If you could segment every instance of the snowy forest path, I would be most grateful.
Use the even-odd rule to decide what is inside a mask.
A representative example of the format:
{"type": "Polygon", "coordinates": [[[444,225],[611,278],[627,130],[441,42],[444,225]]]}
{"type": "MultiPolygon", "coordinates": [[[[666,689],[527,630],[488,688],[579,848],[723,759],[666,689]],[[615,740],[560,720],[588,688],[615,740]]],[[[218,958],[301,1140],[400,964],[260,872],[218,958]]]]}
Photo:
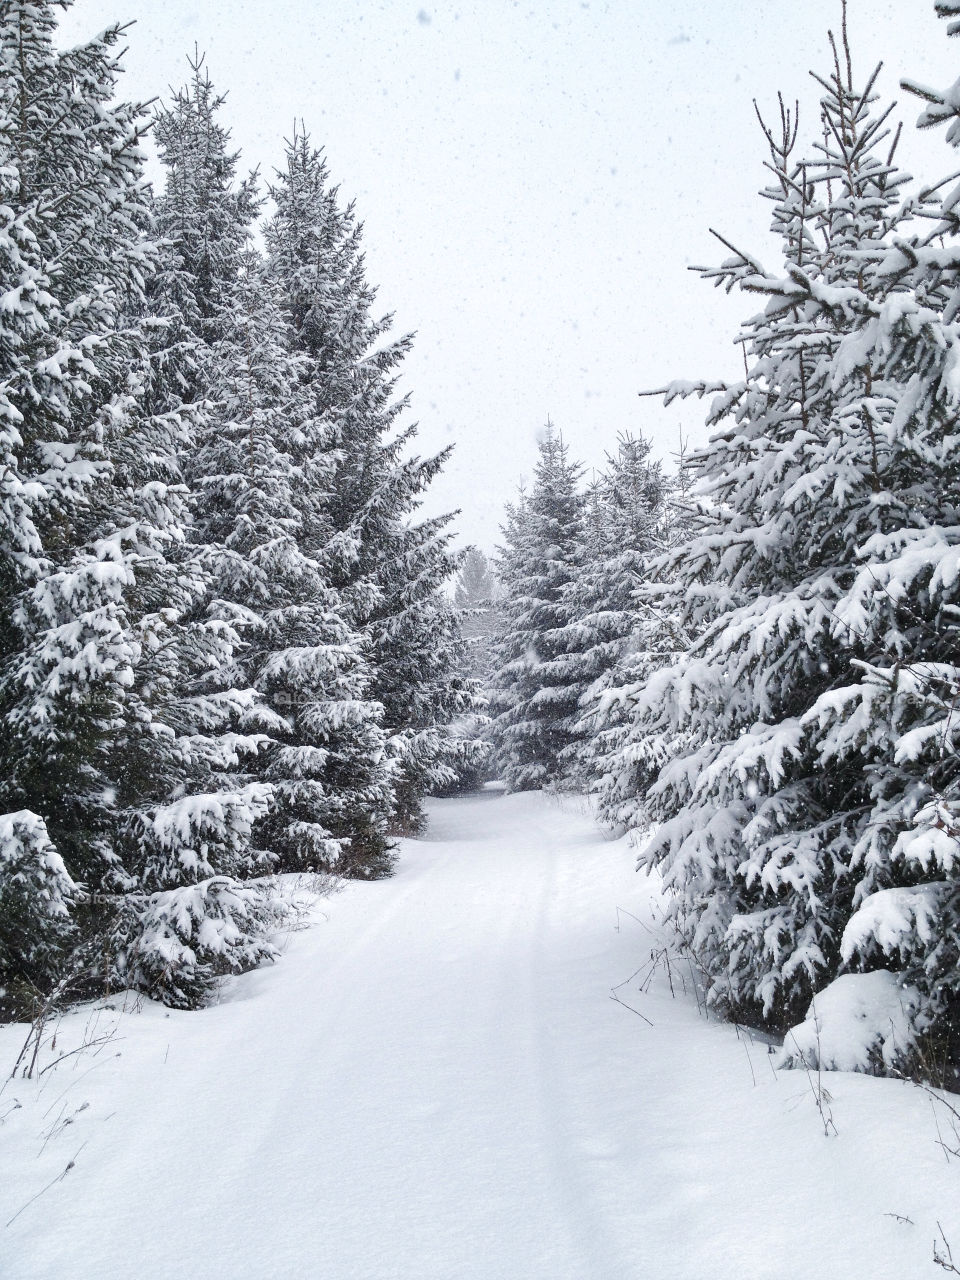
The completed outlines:
{"type": "Polygon", "coordinates": [[[608,997],[661,946],[656,885],[634,874],[631,850],[599,834],[584,805],[568,797],[485,794],[433,803],[426,838],[404,841],[397,875],[376,883],[352,883],[326,903],[314,926],[292,935],[281,963],[227,982],[219,1004],[200,1013],[173,1013],[151,1004],[120,1018],[117,1038],[34,1082],[15,1081],[0,1097],[0,1218],[1,1280],[182,1280],[704,1280],[792,1280],[816,1275],[854,1280],[899,1280],[927,1273],[936,1215],[948,1226],[952,1197],[924,1096],[906,1085],[854,1076],[829,1080],[839,1137],[827,1140],[803,1073],[774,1074],[761,1045],[703,1016],[675,970],[675,998],[662,968],[640,990],[642,974],[621,990],[638,1017],[608,997]]]}

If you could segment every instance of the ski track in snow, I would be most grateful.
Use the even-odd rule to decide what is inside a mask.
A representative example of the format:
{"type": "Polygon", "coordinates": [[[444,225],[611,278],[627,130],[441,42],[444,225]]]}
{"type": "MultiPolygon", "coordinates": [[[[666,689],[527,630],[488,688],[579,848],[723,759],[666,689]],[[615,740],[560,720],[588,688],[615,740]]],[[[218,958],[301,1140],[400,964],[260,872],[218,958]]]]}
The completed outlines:
{"type": "MultiPolygon", "coordinates": [[[[11,1080],[0,1094],[0,1277],[4,1280],[181,1280],[286,1280],[808,1280],[905,1280],[942,1273],[931,1260],[938,1219],[960,1256],[960,1161],[947,1163],[939,1149],[930,1098],[910,1085],[846,1075],[824,1077],[838,1136],[826,1138],[805,1073],[773,1073],[762,1044],[699,1015],[692,993],[672,997],[662,971],[644,993],[634,980],[621,993],[653,1026],[609,1000],[610,989],[643,963],[658,940],[656,886],[634,873],[626,843],[605,840],[577,800],[490,794],[433,803],[427,839],[405,842],[397,876],[375,884],[351,884],[321,905],[312,928],[291,935],[281,964],[226,982],[220,1004],[199,1013],[169,1012],[149,1002],[133,1013],[74,1012],[61,1025],[58,1053],[93,1020],[118,1026],[115,1040],[65,1061],[38,1081],[11,1080]]],[[[22,1028],[0,1030],[0,1069],[6,1074],[23,1040],[22,1028]]]]}

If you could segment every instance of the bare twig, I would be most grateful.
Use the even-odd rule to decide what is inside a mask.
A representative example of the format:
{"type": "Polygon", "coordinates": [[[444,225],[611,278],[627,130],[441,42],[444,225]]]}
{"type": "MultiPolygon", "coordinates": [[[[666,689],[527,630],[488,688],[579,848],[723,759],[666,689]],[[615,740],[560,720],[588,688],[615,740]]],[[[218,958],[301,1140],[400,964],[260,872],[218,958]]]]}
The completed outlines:
{"type": "Polygon", "coordinates": [[[936,1238],[933,1244],[933,1259],[934,1263],[949,1273],[960,1275],[960,1269],[954,1264],[951,1247],[938,1220],[937,1226],[945,1252],[940,1252],[936,1238]]]}
{"type": "Polygon", "coordinates": [[[757,1086],[756,1078],[747,1042],[747,1036],[745,1030],[743,1035],[741,1035],[741,1027],[739,1023],[734,1023],[735,1030],[738,1038],[743,1045],[751,1075],[754,1088],[757,1086]]]}
{"type": "Polygon", "coordinates": [[[610,995],[611,1000],[623,1006],[640,1018],[651,1028],[654,1026],[653,1022],[638,1010],[624,1001],[613,990],[610,995]]]}
{"type": "Polygon", "coordinates": [[[116,1028],[115,1028],[92,1040],[86,1040],[80,1045],[62,1055],[41,1069],[38,1074],[38,1078],[43,1076],[46,1072],[54,1068],[66,1059],[80,1053],[100,1047],[113,1041],[116,1037],[116,1028]]]}

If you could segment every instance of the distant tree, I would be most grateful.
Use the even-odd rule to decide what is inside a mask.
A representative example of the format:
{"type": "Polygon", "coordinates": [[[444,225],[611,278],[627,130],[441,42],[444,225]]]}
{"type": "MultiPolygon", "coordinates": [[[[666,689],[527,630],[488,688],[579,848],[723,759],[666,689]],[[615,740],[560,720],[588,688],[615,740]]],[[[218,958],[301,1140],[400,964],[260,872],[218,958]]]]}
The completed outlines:
{"type": "Polygon", "coordinates": [[[455,585],[454,603],[461,612],[460,624],[465,643],[464,670],[470,678],[478,680],[484,689],[488,688],[494,669],[493,644],[498,625],[499,613],[496,578],[485,555],[476,548],[469,548],[455,585]]]}
{"type": "Polygon", "coordinates": [[[454,595],[455,604],[461,609],[472,608],[487,608],[493,602],[496,590],[496,581],[485,554],[475,547],[469,547],[457,576],[454,595]]]}
{"type": "Polygon", "coordinates": [[[631,824],[640,782],[630,748],[629,715],[622,714],[629,698],[624,689],[650,670],[663,645],[657,614],[637,604],[637,589],[649,579],[649,565],[675,535],[677,513],[673,500],[676,482],[665,474],[661,463],[651,458],[651,446],[644,438],[625,434],[587,495],[587,516],[579,550],[580,568],[568,587],[568,599],[574,614],[572,644],[579,645],[582,728],[567,757],[566,770],[573,784],[597,794],[601,816],[619,828],[631,824]],[[631,810],[630,821],[623,806],[631,810]]]}
{"type": "Polygon", "coordinates": [[[497,572],[503,591],[499,632],[494,645],[495,669],[490,703],[491,729],[497,767],[510,790],[536,788],[560,781],[562,774],[562,755],[579,733],[579,672],[567,625],[572,620],[568,590],[577,568],[576,555],[584,503],[578,487],[581,468],[569,460],[567,447],[548,421],[530,493],[508,508],[497,572]]]}

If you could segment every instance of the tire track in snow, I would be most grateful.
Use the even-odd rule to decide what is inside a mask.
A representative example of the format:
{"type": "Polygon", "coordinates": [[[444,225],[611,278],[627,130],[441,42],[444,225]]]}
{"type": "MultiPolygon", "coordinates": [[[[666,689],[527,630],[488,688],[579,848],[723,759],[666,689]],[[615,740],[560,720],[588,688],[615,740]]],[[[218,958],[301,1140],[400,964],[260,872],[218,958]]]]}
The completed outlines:
{"type": "Polygon", "coordinates": [[[528,1026],[530,1030],[530,1050],[545,1148],[549,1154],[562,1218],[568,1229],[570,1244],[580,1263],[577,1280],[616,1280],[636,1274],[616,1244],[585,1169],[586,1154],[577,1135],[570,1099],[583,1087],[564,1070],[563,1046],[559,1031],[550,1027],[548,993],[556,980],[550,961],[555,923],[561,912],[576,909],[576,902],[563,902],[561,883],[563,847],[557,848],[557,836],[546,827],[537,831],[545,850],[550,850],[539,898],[536,923],[530,939],[530,960],[527,971],[528,1026]]]}

